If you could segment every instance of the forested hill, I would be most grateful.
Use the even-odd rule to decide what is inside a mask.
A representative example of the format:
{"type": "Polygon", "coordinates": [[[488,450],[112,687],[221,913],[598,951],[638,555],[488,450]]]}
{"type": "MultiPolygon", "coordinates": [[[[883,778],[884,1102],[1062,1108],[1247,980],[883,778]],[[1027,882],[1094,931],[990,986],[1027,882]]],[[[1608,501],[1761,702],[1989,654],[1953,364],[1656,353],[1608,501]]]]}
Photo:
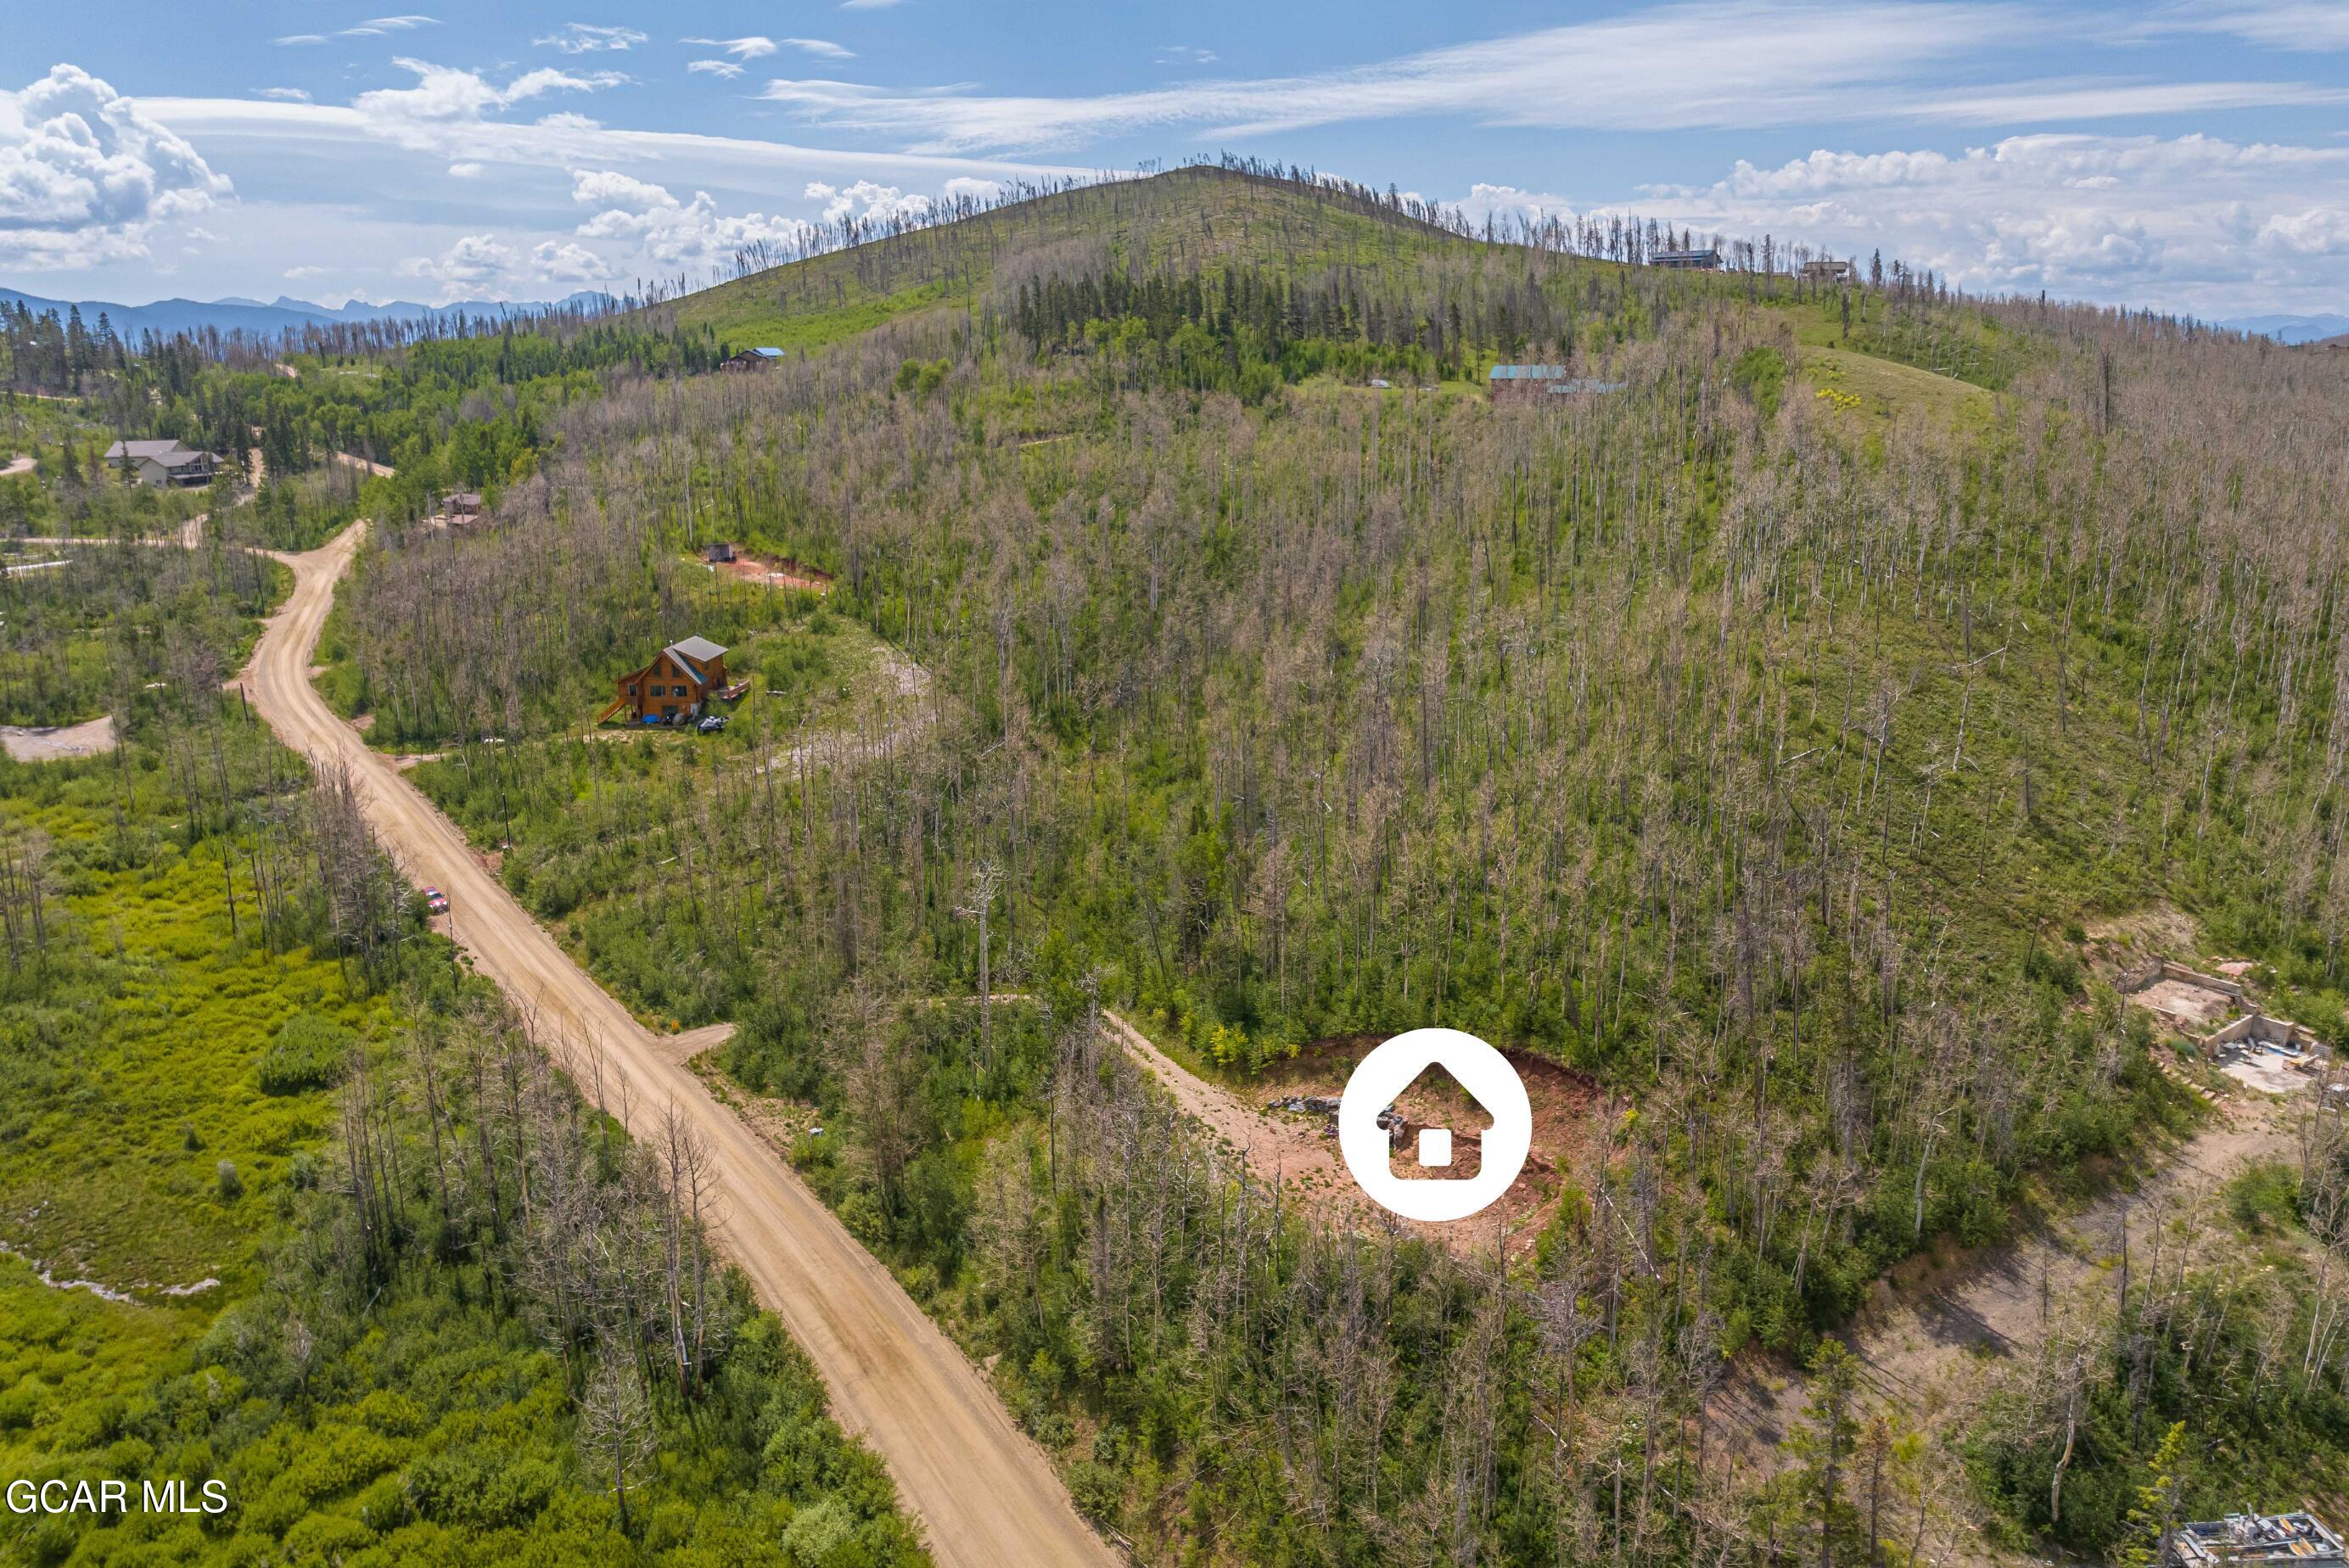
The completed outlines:
{"type": "MultiPolygon", "coordinates": [[[[956,215],[761,271],[646,310],[653,319],[712,329],[734,346],[814,347],[912,312],[946,304],[976,313],[1031,272],[1066,270],[1071,263],[1129,273],[1196,274],[1232,265],[1271,268],[1288,277],[1335,267],[1350,275],[1383,276],[1436,256],[1464,257],[1479,248],[1465,221],[1410,196],[1247,166],[1195,164],[1142,180],[1113,180],[1026,194],[990,207],[968,202],[943,211],[956,215]]],[[[1550,237],[1623,259],[1677,239],[1618,221],[1550,237]]]]}
{"type": "MultiPolygon", "coordinates": [[[[1172,1562],[1705,1560],[1801,1526],[1851,1563],[1872,1553],[1842,1466],[1856,1439],[1847,1367],[1775,1490],[1726,1470],[1710,1422],[1729,1357],[1810,1357],[1885,1275],[1922,1253],[1997,1244],[2029,1204],[2075,1196],[2207,1116],[2181,1058],[2111,988],[2130,931],[2250,962],[2272,1005],[2338,1040],[2349,895],[2348,367],[2146,315],[1954,298],[1940,279],[1870,257],[1852,284],[1806,283],[1767,238],[1713,276],[1643,267],[1646,231],[1490,242],[1311,183],[1199,170],[1061,194],[779,269],[678,304],[665,327],[810,348],[762,375],[632,378],[548,411],[551,459],[469,538],[382,526],[340,613],[332,680],[381,744],[456,754],[414,775],[502,859],[507,882],[647,1016],[741,1022],[723,1065],[743,1086],[814,1101],[827,1136],[797,1150],[846,1221],[973,1345],[1092,1510],[1172,1562]],[[1403,1237],[1355,1237],[1231,1194],[1231,1171],[1136,1108],[1083,1037],[966,1035],[916,1001],[978,986],[987,929],[991,987],[1048,997],[1058,1030],[1105,1000],[1237,1091],[1360,1037],[1452,1024],[1572,1070],[1592,1102],[1536,1257],[1481,1273],[1403,1237]],[[693,633],[727,644],[780,699],[709,747],[568,742],[647,649],[693,633]],[[718,537],[834,575],[821,604],[713,574],[686,552],[718,537]],[[1612,389],[1495,405],[1483,369],[1512,358],[1561,363],[1612,389]],[[830,709],[875,687],[904,699],[895,716],[830,709]]],[[[1886,1428],[1879,1477],[1904,1521],[1968,1458],[1983,1509],[2085,1551],[2120,1546],[2157,1461],[2199,1509],[2276,1503],[2348,1461],[2331,1222],[2349,1162],[2317,1128],[2290,1171],[2230,1212],[2273,1230],[2258,1264],[2181,1250],[2066,1318],[2067,1378],[2020,1379],[1943,1463],[1886,1428]]]]}

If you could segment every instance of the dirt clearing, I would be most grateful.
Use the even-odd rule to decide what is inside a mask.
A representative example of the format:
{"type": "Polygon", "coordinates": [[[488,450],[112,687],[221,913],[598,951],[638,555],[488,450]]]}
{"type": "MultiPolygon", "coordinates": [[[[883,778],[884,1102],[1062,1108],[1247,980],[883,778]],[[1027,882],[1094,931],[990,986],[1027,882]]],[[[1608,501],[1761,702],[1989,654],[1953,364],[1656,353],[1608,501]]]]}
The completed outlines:
{"type": "Polygon", "coordinates": [[[12,758],[29,762],[73,758],[111,751],[117,745],[111,716],[105,716],[75,726],[39,727],[0,726],[0,745],[12,758]]]}
{"type": "MultiPolygon", "coordinates": [[[[1401,1224],[1438,1241],[1456,1255],[1467,1257],[1502,1247],[1512,1260],[1528,1253],[1549,1219],[1566,1173],[1583,1158],[1593,1132],[1599,1096],[1588,1080],[1554,1063],[1518,1052],[1505,1052],[1525,1084],[1535,1119],[1531,1152],[1516,1181],[1493,1205],[1465,1220],[1430,1223],[1401,1220],[1366,1197],[1347,1170],[1327,1112],[1257,1109],[1269,1102],[1298,1099],[1337,1099],[1354,1067],[1382,1037],[1357,1036],[1319,1042],[1291,1060],[1268,1068],[1243,1100],[1238,1092],[1203,1079],[1159,1049],[1114,1013],[1104,1016],[1123,1044],[1218,1141],[1246,1159],[1259,1180],[1278,1180],[1340,1222],[1358,1225],[1401,1224]]],[[[1464,1180],[1477,1169],[1479,1117],[1454,1085],[1423,1076],[1395,1101],[1413,1135],[1396,1151],[1394,1171],[1413,1180],[1413,1138],[1421,1126],[1454,1129],[1454,1162],[1441,1175],[1464,1180]]]]}
{"type": "Polygon", "coordinates": [[[730,560],[706,563],[714,571],[744,581],[766,586],[828,593],[833,582],[833,574],[787,557],[772,561],[763,560],[738,552],[730,560]]]}

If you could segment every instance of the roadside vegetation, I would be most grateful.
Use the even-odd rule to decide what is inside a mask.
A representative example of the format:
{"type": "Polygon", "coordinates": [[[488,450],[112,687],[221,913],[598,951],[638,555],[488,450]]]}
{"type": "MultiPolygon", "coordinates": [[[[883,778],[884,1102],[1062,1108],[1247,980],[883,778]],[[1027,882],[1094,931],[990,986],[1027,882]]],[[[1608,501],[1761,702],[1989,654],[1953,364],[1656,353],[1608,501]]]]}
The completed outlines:
{"type": "MultiPolygon", "coordinates": [[[[347,782],[316,779],[211,690],[172,697],[121,753],[92,763],[0,764],[0,1464],[14,1478],[223,1485],[225,1512],[14,1517],[0,1528],[0,1554],[11,1561],[470,1563],[589,1555],[611,1562],[912,1565],[926,1561],[877,1462],[830,1423],[815,1371],[708,1248],[691,1191],[655,1178],[653,1157],[578,1095],[485,984],[467,975],[370,840],[347,782]]],[[[698,1158],[679,1128],[663,1157],[698,1158]]]]}
{"type": "Polygon", "coordinates": [[[157,711],[166,694],[209,693],[244,659],[263,617],[284,592],[286,573],[274,563],[210,539],[196,551],[139,542],[33,550],[29,559],[59,561],[63,564],[0,576],[0,723],[34,726],[71,725],[113,712],[129,727],[157,711]]]}

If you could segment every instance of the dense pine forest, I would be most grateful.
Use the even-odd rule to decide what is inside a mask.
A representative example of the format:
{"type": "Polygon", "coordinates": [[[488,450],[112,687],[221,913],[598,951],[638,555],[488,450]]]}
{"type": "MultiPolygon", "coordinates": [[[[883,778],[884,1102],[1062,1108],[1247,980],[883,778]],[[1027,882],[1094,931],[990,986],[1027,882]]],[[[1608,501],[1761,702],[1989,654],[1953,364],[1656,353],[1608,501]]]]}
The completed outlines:
{"type": "MultiPolygon", "coordinates": [[[[1907,1562],[2061,1548],[2125,1558],[2174,1518],[2342,1499],[2349,1461],[2349,1143],[2304,1096],[2291,1146],[2186,1213],[2150,1217],[2112,1284],[2054,1306],[2035,1347],[1986,1367],[1961,1417],[1913,1408],[1846,1346],[1886,1284],[2013,1243],[2037,1217],[2137,1181],[2211,1119],[2214,1080],[2117,995],[2110,931],[2162,929],[2252,965],[2279,1008],[2341,1045],[2348,892],[2348,366],[2151,315],[1961,296],[1896,263],[1838,287],[1803,282],[1775,240],[1713,275],[1643,267],[1644,232],[1476,234],[1366,191],[1257,171],[1197,169],[1009,205],[777,268],[566,339],[434,343],[245,388],[293,470],[336,449],[398,458],[399,475],[336,502],[374,521],[329,632],[322,685],[497,861],[507,886],[643,1018],[740,1027],[701,1069],[771,1118],[807,1181],[979,1362],[1090,1515],[1150,1563],[1907,1562]],[[1206,1138],[1118,1048],[1108,1010],[1239,1097],[1351,1042],[1442,1023],[1568,1069],[1591,1106],[1530,1245],[1496,1253],[1357,1225],[1206,1138]],[[716,639],[761,692],[723,737],[592,733],[615,678],[689,634],[716,639]],[[1487,400],[1484,371],[1514,359],[1566,365],[1590,389],[1514,405],[1487,400]],[[826,588],[774,587],[710,569],[694,552],[724,540],[826,588]],[[491,489],[484,526],[427,526],[439,484],[491,489]],[[792,351],[764,373],[698,375],[746,333],[792,351]],[[1776,1429],[1743,1415],[1758,1384],[1789,1390],[1776,1429]]],[[[382,1094],[412,1140],[369,1265],[366,1203],[285,1216],[311,1290],[368,1265],[465,1305],[490,1334],[548,1310],[490,1193],[451,1233],[432,1186],[431,1051],[409,1047],[340,1090],[344,1149],[382,1094]]],[[[720,1370],[635,1367],[657,1412],[714,1404],[679,1498],[812,1408],[804,1367],[744,1327],[720,1370]]],[[[448,1110],[627,1191],[627,1161],[552,1073],[515,1100],[448,1110]]],[[[527,1060],[460,992],[381,982],[459,1059],[527,1060]]],[[[541,1375],[586,1413],[614,1361],[594,1324],[567,1326],[541,1375]]],[[[882,1495],[843,1479],[877,1553],[903,1551],[882,1495]]],[[[193,405],[245,383],[208,370],[193,405]]]]}

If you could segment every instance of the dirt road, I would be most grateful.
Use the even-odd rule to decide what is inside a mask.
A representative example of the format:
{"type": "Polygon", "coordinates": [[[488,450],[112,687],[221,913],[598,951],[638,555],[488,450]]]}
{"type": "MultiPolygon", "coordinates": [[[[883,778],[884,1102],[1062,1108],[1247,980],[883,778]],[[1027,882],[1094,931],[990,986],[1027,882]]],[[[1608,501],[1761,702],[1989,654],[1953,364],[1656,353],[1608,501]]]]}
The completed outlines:
{"type": "Polygon", "coordinates": [[[12,478],[33,472],[36,466],[35,458],[29,455],[19,455],[13,458],[5,465],[0,465],[0,479],[12,478]]]}
{"type": "Polygon", "coordinates": [[[1114,1563],[1114,1555],[1079,1519],[1047,1457],[1015,1427],[989,1387],[947,1338],[805,1187],[657,1039],[578,968],[476,861],[457,829],[333,713],[308,683],[307,670],[336,582],[351,561],[363,525],[356,525],[319,552],[278,557],[295,573],[295,591],[265,629],[243,684],[279,738],[319,763],[347,767],[378,834],[411,876],[450,894],[456,938],[505,990],[540,1038],[581,1058],[601,1057],[608,1095],[632,1129],[647,1133],[674,1101],[709,1142],[724,1198],[719,1237],[825,1377],[837,1418],[871,1443],[895,1478],[906,1506],[924,1522],[934,1557],[949,1568],[1114,1563]]]}
{"type": "MultiPolygon", "coordinates": [[[[2288,1103],[2248,1097],[2220,1101],[2214,1119],[2130,1191],[2110,1190],[2083,1208],[1984,1256],[1965,1258],[1941,1274],[1909,1284],[1880,1283],[1845,1337],[1858,1356],[1871,1397],[1897,1406],[1930,1427],[1947,1426],[1968,1411],[1985,1383],[1985,1365],[2029,1354],[2040,1345],[2044,1320],[2061,1321],[2064,1308],[2093,1289],[2112,1289],[2110,1264],[2121,1253],[2124,1230],[2141,1257],[2153,1230],[2256,1161],[2289,1157],[2297,1147],[2288,1103]]],[[[1771,1470],[1784,1455],[1778,1442],[1807,1402],[1806,1384],[1799,1375],[1765,1378],[1764,1367],[1742,1367],[1723,1392],[1715,1410],[1748,1459],[1771,1470]]]]}

